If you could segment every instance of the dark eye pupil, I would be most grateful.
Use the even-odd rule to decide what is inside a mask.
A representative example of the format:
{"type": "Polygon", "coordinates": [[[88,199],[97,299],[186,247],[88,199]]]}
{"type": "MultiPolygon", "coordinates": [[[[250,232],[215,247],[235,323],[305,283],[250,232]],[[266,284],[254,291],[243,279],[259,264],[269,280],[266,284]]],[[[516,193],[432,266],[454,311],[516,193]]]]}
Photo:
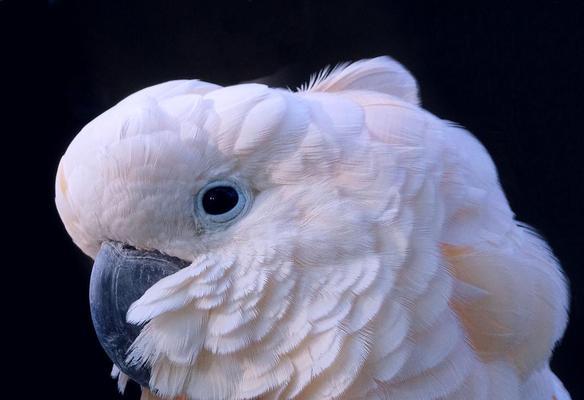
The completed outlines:
{"type": "Polygon", "coordinates": [[[215,215],[223,214],[231,210],[237,205],[239,197],[237,192],[234,188],[227,186],[218,186],[213,188],[212,188],[205,192],[202,199],[202,205],[204,209],[208,214],[215,215]]]}

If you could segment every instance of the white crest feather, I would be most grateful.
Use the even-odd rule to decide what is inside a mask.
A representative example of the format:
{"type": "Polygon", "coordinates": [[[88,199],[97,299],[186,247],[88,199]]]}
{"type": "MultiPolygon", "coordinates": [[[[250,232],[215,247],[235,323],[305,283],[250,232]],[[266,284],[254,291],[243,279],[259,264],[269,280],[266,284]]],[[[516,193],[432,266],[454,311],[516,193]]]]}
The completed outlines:
{"type": "Polygon", "coordinates": [[[416,105],[420,103],[417,82],[410,72],[399,63],[387,56],[374,58],[350,63],[341,63],[332,68],[328,66],[312,76],[307,84],[303,84],[298,90],[302,92],[335,92],[347,90],[361,90],[374,91],[391,95],[416,105]]]}

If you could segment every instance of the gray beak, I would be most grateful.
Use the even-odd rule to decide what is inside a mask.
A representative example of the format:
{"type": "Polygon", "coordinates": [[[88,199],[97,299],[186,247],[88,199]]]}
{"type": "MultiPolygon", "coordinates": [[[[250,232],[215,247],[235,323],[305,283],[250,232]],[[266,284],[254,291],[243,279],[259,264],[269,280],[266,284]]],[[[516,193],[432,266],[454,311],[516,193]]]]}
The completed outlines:
{"type": "Polygon", "coordinates": [[[93,323],[98,339],[108,356],[120,370],[143,387],[149,387],[150,372],[147,366],[128,364],[126,360],[130,346],[140,333],[142,327],[126,323],[126,315],[130,305],[142,296],[146,290],[163,278],[174,273],[188,265],[187,262],[152,251],[143,251],[115,242],[104,242],[95,259],[90,282],[90,306],[93,323]]]}

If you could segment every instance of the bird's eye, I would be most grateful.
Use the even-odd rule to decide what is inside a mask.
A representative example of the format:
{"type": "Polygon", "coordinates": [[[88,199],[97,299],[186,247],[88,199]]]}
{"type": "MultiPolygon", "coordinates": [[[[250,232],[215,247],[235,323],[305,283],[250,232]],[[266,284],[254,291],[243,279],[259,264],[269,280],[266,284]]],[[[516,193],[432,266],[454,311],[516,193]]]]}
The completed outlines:
{"type": "Polygon", "coordinates": [[[203,195],[202,200],[202,205],[205,212],[212,215],[218,215],[227,213],[237,205],[239,198],[237,191],[233,187],[227,186],[217,186],[207,190],[203,195]]]}
{"type": "Polygon", "coordinates": [[[203,223],[208,228],[212,228],[224,225],[235,220],[248,208],[251,196],[249,192],[243,188],[237,182],[230,180],[217,180],[209,183],[202,188],[197,195],[195,207],[195,213],[197,220],[203,223]]]}

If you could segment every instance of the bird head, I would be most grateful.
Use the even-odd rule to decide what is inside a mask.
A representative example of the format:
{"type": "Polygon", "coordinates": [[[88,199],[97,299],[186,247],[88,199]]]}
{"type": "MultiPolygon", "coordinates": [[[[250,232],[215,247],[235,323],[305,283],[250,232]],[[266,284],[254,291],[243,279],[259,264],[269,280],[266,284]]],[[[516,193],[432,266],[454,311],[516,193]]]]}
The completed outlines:
{"type": "MultiPolygon", "coordinates": [[[[90,291],[92,317],[99,340],[112,361],[122,386],[128,377],[158,395],[167,398],[183,395],[193,399],[246,399],[270,394],[282,398],[333,398],[350,392],[356,385],[369,391],[364,370],[381,382],[404,365],[407,329],[433,319],[447,306],[448,296],[436,289],[433,306],[412,310],[413,299],[426,289],[437,267],[439,239],[445,221],[461,203],[459,192],[438,185],[445,170],[442,122],[419,107],[416,80],[400,65],[386,56],[340,66],[317,75],[296,92],[254,83],[223,87],[197,80],[165,82],[133,94],[88,124],[75,138],[60,161],[56,182],[56,205],[66,229],[79,248],[94,259],[90,291]]],[[[483,180],[497,184],[491,160],[480,150],[471,162],[488,166],[483,180]]],[[[467,240],[452,228],[450,242],[467,240]]],[[[478,220],[482,230],[494,218],[478,220]]],[[[451,172],[450,181],[456,183],[457,172],[451,172]]],[[[471,192],[476,201],[482,191],[471,192]]]]}

